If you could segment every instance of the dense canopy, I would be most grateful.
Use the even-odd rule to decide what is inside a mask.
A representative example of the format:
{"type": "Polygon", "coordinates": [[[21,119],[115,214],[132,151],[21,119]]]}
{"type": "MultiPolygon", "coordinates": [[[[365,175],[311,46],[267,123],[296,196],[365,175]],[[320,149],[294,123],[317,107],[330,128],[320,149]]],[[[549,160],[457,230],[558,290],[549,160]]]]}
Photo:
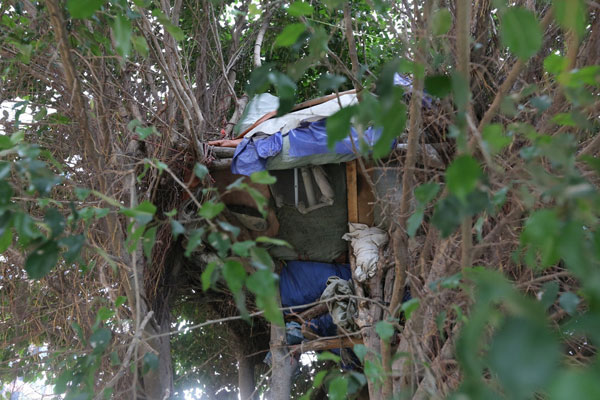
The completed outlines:
{"type": "Polygon", "coordinates": [[[600,319],[600,178],[600,4],[593,0],[285,1],[237,0],[4,0],[0,10],[0,393],[44,391],[70,399],[121,398],[334,398],[592,399],[600,396],[596,349],[600,319]],[[325,225],[341,214],[344,234],[352,220],[351,190],[372,211],[371,222],[384,233],[371,274],[357,280],[355,253],[335,254],[354,271],[352,332],[337,327],[338,336],[313,338],[301,345],[288,342],[278,280],[293,246],[286,242],[303,220],[317,225],[307,236],[339,231],[325,225]],[[354,155],[336,167],[326,166],[312,174],[328,173],[340,205],[319,186],[328,207],[292,216],[277,204],[275,177],[293,189],[293,172],[261,171],[242,179],[230,174],[231,142],[245,133],[249,101],[265,91],[279,98],[275,117],[314,105],[350,90],[357,100],[323,119],[330,150],[343,139],[352,143],[354,155]],[[268,226],[257,235],[236,217],[250,206],[253,219],[268,226]],[[378,130],[375,141],[364,140],[370,128],[378,130]]]}

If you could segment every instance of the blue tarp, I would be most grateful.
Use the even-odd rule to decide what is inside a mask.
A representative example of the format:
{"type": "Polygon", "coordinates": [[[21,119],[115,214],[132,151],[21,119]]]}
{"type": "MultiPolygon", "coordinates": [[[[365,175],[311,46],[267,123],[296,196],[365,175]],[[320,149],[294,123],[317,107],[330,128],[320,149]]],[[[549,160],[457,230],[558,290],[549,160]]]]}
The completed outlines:
{"type": "MultiPolygon", "coordinates": [[[[353,141],[356,147],[360,147],[358,135],[355,129],[351,127],[351,137],[350,135],[335,145],[333,151],[327,147],[326,118],[312,123],[305,123],[287,133],[289,140],[289,156],[296,158],[306,157],[317,154],[350,154],[354,153],[353,141]]],[[[261,139],[253,137],[246,138],[238,145],[234,154],[231,169],[234,174],[250,175],[254,172],[265,170],[267,159],[280,153],[283,147],[281,131],[275,134],[261,139]]],[[[363,140],[372,147],[381,135],[381,129],[369,128],[364,133],[363,140]]]]}
{"type": "Polygon", "coordinates": [[[236,148],[233,158],[231,168],[233,174],[250,175],[254,172],[262,171],[266,169],[266,163],[268,158],[276,155],[282,150],[282,136],[279,131],[278,133],[262,139],[255,140],[255,137],[246,137],[236,148]]]}
{"type": "MultiPolygon", "coordinates": [[[[351,134],[343,140],[337,143],[332,151],[327,147],[326,119],[310,123],[305,123],[285,134],[289,136],[289,157],[297,158],[306,157],[318,154],[350,154],[354,153],[353,141],[355,146],[359,146],[358,135],[354,128],[351,128],[351,134]]],[[[231,169],[234,174],[250,175],[254,172],[265,170],[267,159],[280,153],[283,147],[281,131],[269,137],[260,139],[246,138],[238,145],[234,154],[231,169]]],[[[396,72],[393,77],[393,85],[402,86],[407,93],[412,92],[412,79],[396,72]]],[[[380,136],[382,130],[374,128],[368,128],[365,132],[363,139],[372,147],[380,136]]],[[[425,93],[423,97],[423,106],[427,108],[431,107],[432,98],[425,93]]]]}
{"type": "MultiPolygon", "coordinates": [[[[330,276],[338,276],[346,280],[351,279],[351,272],[349,264],[335,264],[301,261],[289,261],[281,272],[279,284],[282,304],[285,307],[300,305],[310,303],[318,300],[325,289],[327,281],[330,276]]],[[[317,335],[321,336],[334,336],[338,331],[329,314],[326,314],[310,321],[310,326],[317,335]]],[[[295,312],[303,311],[295,309],[295,312]]]]}
{"type": "MultiPolygon", "coordinates": [[[[326,119],[303,125],[288,132],[290,144],[289,155],[292,157],[303,157],[315,154],[323,154],[331,152],[327,145],[326,119]]],[[[352,140],[349,136],[334,145],[333,153],[342,154],[349,154],[354,153],[353,148],[352,141],[354,141],[354,145],[359,148],[358,134],[354,128],[351,128],[352,140]]],[[[368,128],[364,133],[364,140],[369,146],[373,146],[380,136],[381,130],[372,128],[368,128]]]]}
{"type": "Polygon", "coordinates": [[[351,279],[351,272],[349,264],[334,264],[305,261],[288,261],[280,275],[280,291],[282,306],[287,307],[300,305],[310,303],[318,300],[326,287],[327,279],[332,276],[338,276],[346,280],[351,279]]]}

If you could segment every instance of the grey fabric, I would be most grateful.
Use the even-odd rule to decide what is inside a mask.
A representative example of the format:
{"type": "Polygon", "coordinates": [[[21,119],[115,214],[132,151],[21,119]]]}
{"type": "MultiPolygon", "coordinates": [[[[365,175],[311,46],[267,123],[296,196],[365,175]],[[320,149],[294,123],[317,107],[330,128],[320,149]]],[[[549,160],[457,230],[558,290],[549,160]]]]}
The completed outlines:
{"type": "MultiPolygon", "coordinates": [[[[292,245],[292,249],[282,246],[274,246],[269,251],[273,257],[283,260],[307,260],[321,262],[331,262],[347,251],[347,243],[341,238],[347,232],[347,197],[345,171],[345,165],[331,164],[322,166],[334,192],[334,203],[330,206],[325,206],[305,214],[300,213],[294,206],[294,192],[293,171],[275,171],[271,173],[279,180],[274,185],[282,197],[283,205],[275,210],[280,227],[276,238],[284,240],[292,245]]],[[[304,200],[303,193],[300,193],[300,200],[304,200]]]]}
{"type": "Polygon", "coordinates": [[[354,290],[352,280],[347,281],[337,276],[328,277],[327,285],[321,296],[320,300],[326,301],[327,306],[334,323],[343,330],[351,332],[357,329],[354,318],[357,314],[357,308],[356,299],[352,298],[335,299],[336,296],[354,295],[354,290]]]}

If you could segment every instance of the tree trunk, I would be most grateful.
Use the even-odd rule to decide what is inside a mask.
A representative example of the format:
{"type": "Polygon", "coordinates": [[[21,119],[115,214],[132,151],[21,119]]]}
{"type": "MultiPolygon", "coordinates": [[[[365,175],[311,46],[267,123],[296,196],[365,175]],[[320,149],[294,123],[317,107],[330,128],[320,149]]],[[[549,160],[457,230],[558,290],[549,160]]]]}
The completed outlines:
{"type": "Polygon", "coordinates": [[[239,353],[237,358],[238,364],[238,380],[240,399],[243,400],[251,400],[256,398],[253,394],[255,389],[254,368],[254,363],[252,358],[248,357],[244,354],[239,353]]]}
{"type": "MultiPolygon", "coordinates": [[[[297,360],[290,354],[287,344],[285,326],[278,326],[271,323],[271,333],[270,350],[272,358],[271,369],[271,385],[269,398],[273,400],[286,400],[290,398],[291,394],[291,386],[292,376],[297,364],[297,360]]],[[[277,293],[277,302],[281,308],[281,301],[279,297],[279,293],[277,293]]]]}
{"type": "MultiPolygon", "coordinates": [[[[148,340],[147,344],[152,348],[145,351],[157,352],[158,360],[158,368],[152,369],[142,376],[143,386],[146,400],[157,400],[170,399],[173,395],[173,373],[170,343],[170,335],[165,335],[148,340]]],[[[169,332],[170,328],[170,313],[164,311],[161,316],[157,317],[159,325],[157,327],[150,323],[145,331],[145,335],[150,336],[165,334],[169,332]]]]}

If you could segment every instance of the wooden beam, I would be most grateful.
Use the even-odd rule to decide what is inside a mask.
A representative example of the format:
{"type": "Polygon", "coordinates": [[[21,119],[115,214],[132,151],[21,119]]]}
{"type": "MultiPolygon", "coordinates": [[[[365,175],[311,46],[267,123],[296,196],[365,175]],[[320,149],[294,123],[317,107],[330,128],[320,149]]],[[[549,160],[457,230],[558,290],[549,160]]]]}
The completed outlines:
{"type": "Polygon", "coordinates": [[[290,350],[294,352],[298,352],[302,353],[312,351],[321,351],[342,348],[350,348],[357,344],[363,344],[363,339],[359,336],[350,337],[336,338],[329,338],[325,337],[315,340],[307,342],[297,345],[290,346],[290,350]]]}
{"type": "Polygon", "coordinates": [[[314,306],[306,310],[299,313],[292,312],[292,313],[286,315],[285,318],[286,321],[296,321],[301,322],[308,321],[317,317],[324,314],[328,313],[328,308],[325,303],[321,303],[314,306]]]}
{"type": "Polygon", "coordinates": [[[359,222],[358,207],[357,179],[357,164],[356,160],[354,160],[346,163],[346,176],[348,215],[348,222],[356,223],[359,222]]]}

